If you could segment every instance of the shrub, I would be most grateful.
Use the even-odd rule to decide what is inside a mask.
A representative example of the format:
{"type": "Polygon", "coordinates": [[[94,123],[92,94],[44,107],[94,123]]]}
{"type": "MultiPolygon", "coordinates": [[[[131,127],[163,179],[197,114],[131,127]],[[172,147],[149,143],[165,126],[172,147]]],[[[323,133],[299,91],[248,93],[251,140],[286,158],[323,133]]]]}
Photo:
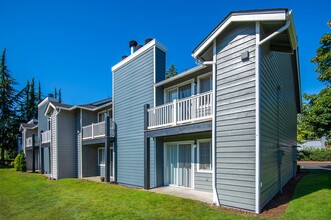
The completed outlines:
{"type": "Polygon", "coordinates": [[[324,149],[315,149],[303,150],[299,151],[299,160],[304,161],[331,161],[331,150],[330,148],[326,148],[324,149]]]}
{"type": "Polygon", "coordinates": [[[27,168],[25,156],[22,150],[20,153],[20,154],[17,155],[14,161],[14,167],[16,171],[20,171],[25,172],[27,171],[27,168]]]}

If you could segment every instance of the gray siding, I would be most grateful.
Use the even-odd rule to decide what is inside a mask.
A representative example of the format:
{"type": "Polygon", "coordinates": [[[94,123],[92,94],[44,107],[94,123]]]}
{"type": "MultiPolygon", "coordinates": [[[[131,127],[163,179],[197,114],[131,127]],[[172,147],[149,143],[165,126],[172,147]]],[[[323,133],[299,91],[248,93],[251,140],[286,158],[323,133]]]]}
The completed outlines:
{"type": "Polygon", "coordinates": [[[47,100],[45,103],[38,108],[38,133],[39,135],[41,131],[45,131],[49,129],[48,126],[48,116],[45,116],[45,111],[47,107],[49,102],[47,100]]]}
{"type": "Polygon", "coordinates": [[[156,68],[154,69],[156,70],[155,77],[155,82],[157,83],[164,80],[165,78],[166,60],[166,56],[165,52],[158,48],[156,48],[155,51],[156,68]]]}
{"type": "Polygon", "coordinates": [[[76,177],[76,156],[75,154],[76,150],[75,136],[76,138],[75,131],[75,114],[72,112],[62,110],[58,115],[57,134],[57,149],[58,159],[57,157],[58,165],[58,179],[63,178],[76,177]]]}
{"type": "Polygon", "coordinates": [[[232,25],[232,28],[225,31],[217,40],[217,60],[216,87],[214,91],[216,91],[216,172],[217,191],[221,205],[244,209],[254,211],[255,209],[255,25],[250,23],[246,23],[243,25],[232,25]],[[241,54],[246,51],[250,52],[250,59],[244,63],[241,59],[241,54]]]}
{"type": "Polygon", "coordinates": [[[76,133],[75,131],[76,137],[76,152],[77,158],[76,156],[77,162],[77,176],[78,178],[82,178],[82,131],[80,119],[81,117],[81,112],[80,110],[76,110],[75,115],[75,127],[76,133]]]}
{"type": "MultiPolygon", "coordinates": [[[[194,189],[200,191],[212,192],[212,173],[200,172],[197,171],[197,165],[198,164],[194,163],[194,189]]],[[[196,159],[195,161],[197,161],[196,159]]]]}
{"type": "Polygon", "coordinates": [[[50,147],[46,147],[42,149],[44,149],[44,171],[46,174],[50,174],[51,171],[50,166],[50,147]]]}
{"type": "Polygon", "coordinates": [[[117,168],[117,172],[118,176],[117,181],[120,183],[142,187],[144,184],[144,111],[144,105],[147,104],[153,105],[154,62],[153,55],[154,57],[153,47],[139,57],[114,72],[114,119],[117,124],[117,143],[118,147],[117,168]]]}
{"type": "Polygon", "coordinates": [[[296,145],[296,123],[297,116],[296,103],[293,72],[290,54],[269,51],[268,47],[265,46],[261,48],[261,67],[260,71],[261,77],[261,94],[260,98],[261,106],[260,117],[261,147],[261,180],[262,184],[260,204],[261,208],[280,190],[281,182],[283,187],[293,175],[294,169],[292,145],[296,145]],[[282,162],[281,171],[277,164],[277,155],[278,149],[285,152],[282,162]],[[278,93],[278,86],[282,86],[278,93]],[[281,179],[279,177],[281,172],[281,179]]]}

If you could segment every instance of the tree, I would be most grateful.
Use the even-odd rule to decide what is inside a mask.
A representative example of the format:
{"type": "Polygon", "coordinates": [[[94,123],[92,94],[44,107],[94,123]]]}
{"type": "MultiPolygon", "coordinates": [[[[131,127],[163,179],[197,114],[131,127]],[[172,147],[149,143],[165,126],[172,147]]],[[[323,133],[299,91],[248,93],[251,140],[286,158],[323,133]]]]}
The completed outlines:
{"type": "MultiPolygon", "coordinates": [[[[331,33],[327,33],[322,36],[322,37],[320,41],[321,46],[317,49],[317,53],[316,56],[310,60],[318,66],[315,70],[315,72],[319,73],[318,79],[328,85],[330,85],[331,81],[331,33]]],[[[329,20],[328,25],[331,29],[331,23],[329,20]]]]}
{"type": "Polygon", "coordinates": [[[61,89],[59,89],[58,96],[59,103],[63,102],[62,101],[62,98],[61,95],[62,97],[61,93],[61,89]]]}
{"type": "Polygon", "coordinates": [[[54,97],[56,100],[57,96],[57,90],[55,86],[54,91],[54,97]]]}
{"type": "Polygon", "coordinates": [[[1,57],[0,68],[0,123],[1,157],[1,161],[4,165],[4,158],[5,152],[8,148],[13,147],[13,140],[16,144],[16,135],[17,131],[13,131],[14,127],[17,129],[14,125],[16,122],[16,117],[15,104],[17,99],[16,94],[14,87],[16,83],[14,79],[11,75],[10,71],[6,65],[6,49],[4,49],[1,57]]]}
{"type": "Polygon", "coordinates": [[[41,86],[40,81],[38,81],[38,85],[37,98],[37,106],[42,100],[41,86]]]}
{"type": "Polygon", "coordinates": [[[28,118],[28,120],[33,119],[37,117],[37,108],[36,99],[35,86],[35,82],[34,78],[32,78],[29,91],[29,96],[28,109],[30,118],[28,118]]]}
{"type": "MultiPolygon", "coordinates": [[[[318,94],[304,94],[303,96],[307,103],[303,105],[302,113],[299,117],[298,124],[298,140],[303,139],[303,140],[314,139],[319,138],[323,136],[331,137],[331,72],[331,33],[327,33],[322,36],[320,42],[321,46],[317,50],[316,56],[310,61],[314,63],[318,66],[315,70],[318,74],[318,80],[322,81],[325,85],[325,88],[321,90],[318,94]]],[[[331,28],[331,23],[328,22],[329,27],[331,28]]]]}
{"type": "Polygon", "coordinates": [[[168,70],[167,72],[166,70],[166,78],[169,78],[174,76],[178,74],[177,70],[176,69],[174,64],[172,64],[168,70]]]}

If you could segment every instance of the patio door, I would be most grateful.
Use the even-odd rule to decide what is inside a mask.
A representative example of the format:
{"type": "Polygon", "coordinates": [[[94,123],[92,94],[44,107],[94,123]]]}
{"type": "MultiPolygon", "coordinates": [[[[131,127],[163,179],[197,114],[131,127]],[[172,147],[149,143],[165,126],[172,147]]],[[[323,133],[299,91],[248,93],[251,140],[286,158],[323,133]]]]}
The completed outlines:
{"type": "Polygon", "coordinates": [[[167,144],[165,148],[165,185],[172,185],[185,187],[192,188],[192,144],[188,143],[178,144],[167,144]]]}

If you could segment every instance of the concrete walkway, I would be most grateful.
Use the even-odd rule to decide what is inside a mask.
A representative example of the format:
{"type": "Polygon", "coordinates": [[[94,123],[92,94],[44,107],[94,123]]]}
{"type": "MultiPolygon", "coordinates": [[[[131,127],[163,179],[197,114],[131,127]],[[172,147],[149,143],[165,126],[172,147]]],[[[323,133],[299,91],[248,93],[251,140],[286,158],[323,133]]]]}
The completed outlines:
{"type": "Polygon", "coordinates": [[[198,191],[186,188],[171,186],[163,186],[165,187],[160,187],[148,190],[150,191],[162,194],[165,194],[180,197],[189,199],[196,200],[211,204],[213,203],[213,194],[209,192],[206,192],[198,191]]]}
{"type": "Polygon", "coordinates": [[[298,161],[298,165],[302,166],[301,167],[301,169],[306,169],[310,170],[308,169],[321,170],[326,170],[331,171],[331,161],[322,162],[318,161],[298,161]]]}

